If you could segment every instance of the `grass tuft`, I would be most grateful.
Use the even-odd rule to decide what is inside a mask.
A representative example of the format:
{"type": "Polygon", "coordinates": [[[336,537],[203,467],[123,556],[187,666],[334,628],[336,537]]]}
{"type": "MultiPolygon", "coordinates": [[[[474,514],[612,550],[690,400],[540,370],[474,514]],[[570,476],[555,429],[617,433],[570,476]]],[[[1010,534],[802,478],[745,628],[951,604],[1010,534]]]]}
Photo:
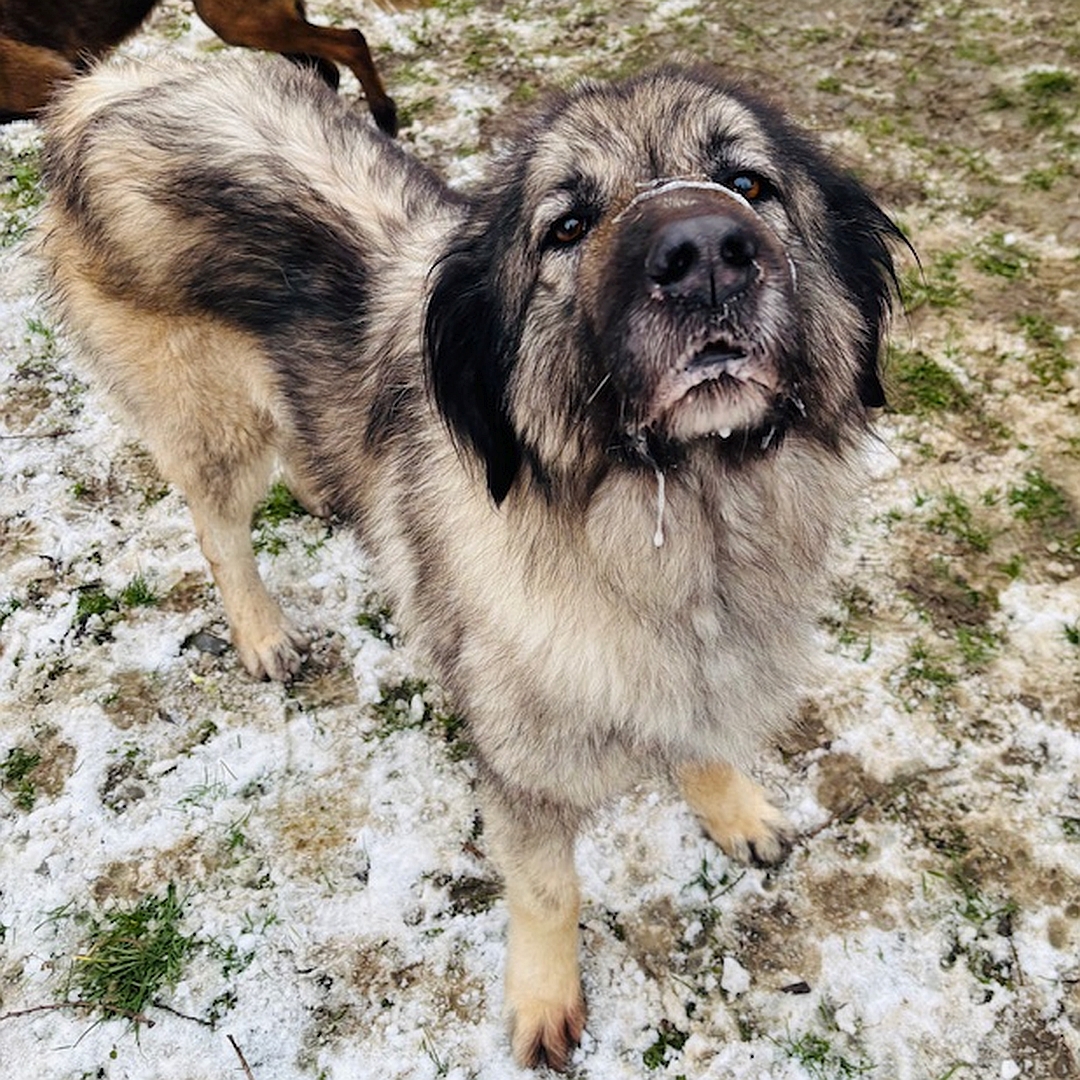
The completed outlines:
{"type": "Polygon", "coordinates": [[[893,347],[889,349],[886,371],[890,406],[893,411],[904,414],[924,415],[942,411],[957,412],[969,406],[971,397],[955,376],[922,350],[906,351],[893,347]]]}
{"type": "Polygon", "coordinates": [[[253,548],[258,553],[265,552],[270,555],[279,555],[285,549],[287,541],[278,529],[283,523],[306,516],[306,511],[282,482],[275,482],[262,502],[256,509],[254,516],[253,548]]]}
{"type": "Polygon", "coordinates": [[[162,991],[173,988],[180,979],[185,961],[195,945],[194,938],[184,935],[180,928],[184,912],[174,884],[170,883],[164,897],[148,896],[130,910],[115,909],[91,924],[83,952],[76,957],[71,977],[71,986],[79,1002],[100,1009],[102,1019],[126,1018],[136,1025],[145,1020],[144,1011],[162,991]]]}
{"type": "Polygon", "coordinates": [[[670,1063],[676,1055],[680,1053],[690,1034],[678,1028],[667,1020],[662,1020],[657,1030],[657,1039],[642,1053],[642,1061],[646,1069],[653,1070],[662,1068],[670,1063]]]}
{"type": "Polygon", "coordinates": [[[23,151],[0,163],[0,211],[4,211],[0,223],[0,248],[12,246],[24,236],[32,224],[34,213],[43,200],[43,191],[40,184],[40,164],[38,150],[31,149],[23,151]]]}
{"type": "Polygon", "coordinates": [[[472,749],[467,736],[467,724],[459,714],[446,710],[434,701],[435,696],[426,682],[416,678],[406,678],[399,683],[382,687],[382,699],[371,707],[377,723],[373,736],[381,740],[405,730],[434,730],[442,735],[447,747],[447,753],[452,761],[460,761],[470,756],[472,749]]]}
{"type": "Polygon", "coordinates": [[[1060,523],[1069,517],[1070,507],[1065,493],[1048,479],[1038,468],[1024,473],[1023,482],[1010,488],[1007,494],[1007,500],[1017,518],[1027,523],[1044,527],[1060,523]]]}
{"type": "Polygon", "coordinates": [[[16,808],[28,812],[33,809],[36,796],[36,788],[31,775],[41,762],[41,756],[38,752],[28,751],[21,747],[12,747],[4,761],[0,763],[0,786],[11,793],[12,800],[16,808]]]}

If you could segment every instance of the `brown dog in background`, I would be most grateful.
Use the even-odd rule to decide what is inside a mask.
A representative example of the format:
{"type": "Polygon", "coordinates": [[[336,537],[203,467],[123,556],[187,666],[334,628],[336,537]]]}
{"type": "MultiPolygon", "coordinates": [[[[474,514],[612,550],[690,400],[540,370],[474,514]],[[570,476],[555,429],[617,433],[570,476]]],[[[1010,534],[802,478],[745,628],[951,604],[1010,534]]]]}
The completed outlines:
{"type": "MultiPolygon", "coordinates": [[[[0,121],[32,118],[46,105],[58,84],[80,73],[138,29],[159,0],[0,0],[0,121]]],[[[226,44],[277,52],[298,63],[311,63],[326,83],[336,89],[339,77],[336,65],[344,65],[355,74],[364,91],[372,115],[381,130],[396,136],[398,125],[396,106],[384,87],[361,30],[316,26],[307,21],[303,0],[193,0],[196,13],[226,44]]]]}

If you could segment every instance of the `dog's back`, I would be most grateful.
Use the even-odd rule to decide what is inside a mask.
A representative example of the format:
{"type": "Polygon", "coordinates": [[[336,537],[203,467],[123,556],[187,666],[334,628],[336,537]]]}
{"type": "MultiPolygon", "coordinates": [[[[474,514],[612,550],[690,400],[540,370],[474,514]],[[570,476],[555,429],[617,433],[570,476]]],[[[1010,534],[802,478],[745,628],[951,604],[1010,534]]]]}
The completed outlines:
{"type": "MultiPolygon", "coordinates": [[[[437,200],[412,198],[412,188],[442,188],[425,169],[404,156],[308,72],[282,61],[245,57],[216,68],[209,86],[204,67],[161,56],[152,61],[108,64],[67,90],[49,116],[46,146],[46,181],[53,193],[49,215],[66,214],[66,225],[84,241],[122,257],[139,254],[139,288],[169,291],[182,306],[181,289],[193,286],[191,276],[176,271],[210,263],[224,273],[232,310],[237,310],[237,292],[257,277],[261,288],[273,288],[272,276],[241,271],[241,264],[257,260],[261,241],[277,252],[292,232],[298,249],[286,251],[290,266],[309,274],[349,274],[355,261],[349,243],[370,252],[384,249],[386,236],[366,230],[415,228],[417,208],[432,207],[437,200]],[[108,212],[94,202],[95,194],[108,190],[108,212]],[[165,227],[166,235],[146,237],[144,230],[165,227]],[[325,246],[312,251],[311,244],[321,231],[325,246]],[[151,267],[143,265],[148,252],[159,254],[151,267]],[[279,230],[273,237],[260,235],[267,227],[279,230]],[[224,268],[220,261],[231,257],[236,265],[224,268]],[[124,233],[130,225],[139,231],[136,237],[124,233]],[[182,216],[184,229],[171,228],[182,216]]],[[[266,309],[279,309],[278,296],[259,294],[266,309]]],[[[326,279],[313,289],[334,288],[326,279]]],[[[258,318],[250,310],[238,318],[258,318]]]]}
{"type": "MultiPolygon", "coordinates": [[[[459,212],[439,182],[311,75],[281,60],[242,57],[213,71],[179,60],[109,64],[70,86],[50,111],[46,126],[44,174],[50,197],[44,210],[41,248],[59,305],[97,382],[111,391],[151,450],[163,474],[188,496],[201,542],[214,569],[242,659],[251,672],[284,678],[299,665],[300,641],[260,582],[250,555],[249,519],[274,467],[282,461],[296,495],[315,511],[327,509],[327,497],[306,466],[309,433],[299,432],[279,387],[279,373],[303,371],[305,383],[338,389],[363,364],[371,280],[397,281],[399,290],[418,295],[433,257],[459,212]],[[403,251],[392,237],[407,231],[411,244],[403,251]]],[[[412,370],[398,378],[420,383],[420,360],[410,355],[412,370]]]]}

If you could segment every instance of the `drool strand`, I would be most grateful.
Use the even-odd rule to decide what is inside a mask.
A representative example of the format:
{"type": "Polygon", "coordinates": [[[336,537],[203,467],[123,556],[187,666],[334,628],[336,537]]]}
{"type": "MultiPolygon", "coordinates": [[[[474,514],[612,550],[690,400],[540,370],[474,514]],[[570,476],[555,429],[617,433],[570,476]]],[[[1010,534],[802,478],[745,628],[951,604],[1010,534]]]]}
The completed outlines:
{"type": "Polygon", "coordinates": [[[654,466],[654,472],[657,482],[657,506],[656,527],[653,538],[653,547],[660,548],[664,543],[664,516],[666,507],[665,488],[665,475],[659,467],[654,466]]]}

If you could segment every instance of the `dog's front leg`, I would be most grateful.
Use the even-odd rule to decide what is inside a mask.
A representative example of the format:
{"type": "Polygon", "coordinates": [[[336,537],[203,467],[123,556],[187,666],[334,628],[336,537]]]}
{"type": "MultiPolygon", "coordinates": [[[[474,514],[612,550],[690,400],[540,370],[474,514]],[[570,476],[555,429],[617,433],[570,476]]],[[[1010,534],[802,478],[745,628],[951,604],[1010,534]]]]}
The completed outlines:
{"type": "Polygon", "coordinates": [[[782,861],[790,849],[792,833],[790,825],[760,785],[726,762],[716,762],[704,765],[688,764],[678,768],[677,776],[684,798],[714,842],[730,857],[757,865],[772,865],[782,861]]]}
{"type": "Polygon", "coordinates": [[[574,861],[574,842],[579,820],[575,813],[528,795],[489,794],[485,801],[485,831],[491,852],[504,878],[509,921],[505,992],[505,1003],[515,1061],[528,1068],[544,1064],[563,1071],[583,1032],[586,1014],[578,964],[580,896],[574,861]]]}

